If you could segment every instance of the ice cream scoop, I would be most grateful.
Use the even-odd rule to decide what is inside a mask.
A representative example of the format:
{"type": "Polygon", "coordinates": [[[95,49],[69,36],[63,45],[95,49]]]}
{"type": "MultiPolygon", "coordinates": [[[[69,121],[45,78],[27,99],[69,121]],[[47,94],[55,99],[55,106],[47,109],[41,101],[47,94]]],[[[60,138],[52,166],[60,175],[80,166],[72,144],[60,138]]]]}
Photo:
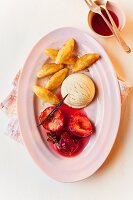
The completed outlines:
{"type": "Polygon", "coordinates": [[[69,106],[75,108],[81,108],[85,107],[93,100],[95,93],[95,86],[92,80],[87,75],[78,73],[74,73],[76,74],[69,75],[63,82],[61,88],[61,93],[63,98],[67,93],[68,95],[64,102],[69,106]]]}

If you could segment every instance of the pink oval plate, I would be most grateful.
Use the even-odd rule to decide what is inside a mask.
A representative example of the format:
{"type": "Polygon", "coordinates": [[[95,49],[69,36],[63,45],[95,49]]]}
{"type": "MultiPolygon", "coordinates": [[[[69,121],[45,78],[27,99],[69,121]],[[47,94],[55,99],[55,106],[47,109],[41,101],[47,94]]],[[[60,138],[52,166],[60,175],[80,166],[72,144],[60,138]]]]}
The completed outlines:
{"type": "Polygon", "coordinates": [[[54,179],[63,182],[72,182],[84,179],[91,175],[100,167],[107,157],[114,143],[117,133],[119,125],[121,109],[120,94],[117,78],[110,60],[106,53],[99,43],[92,38],[89,34],[75,28],[69,28],[61,28],[49,33],[38,42],[32,50],[25,64],[21,74],[18,90],[18,114],[20,127],[24,142],[31,156],[41,169],[47,174],[54,179]],[[90,119],[94,122],[96,129],[96,133],[90,139],[85,149],[77,156],[70,158],[63,157],[57,154],[47,146],[47,141],[43,142],[40,136],[41,129],[37,129],[37,119],[40,112],[40,106],[37,101],[35,96],[32,91],[33,85],[37,82],[36,73],[48,58],[44,53],[44,49],[49,47],[59,49],[68,38],[74,38],[77,43],[77,55],[91,52],[95,52],[101,54],[101,59],[89,68],[89,72],[84,72],[87,74],[94,80],[97,90],[96,98],[85,110],[90,119]]]}

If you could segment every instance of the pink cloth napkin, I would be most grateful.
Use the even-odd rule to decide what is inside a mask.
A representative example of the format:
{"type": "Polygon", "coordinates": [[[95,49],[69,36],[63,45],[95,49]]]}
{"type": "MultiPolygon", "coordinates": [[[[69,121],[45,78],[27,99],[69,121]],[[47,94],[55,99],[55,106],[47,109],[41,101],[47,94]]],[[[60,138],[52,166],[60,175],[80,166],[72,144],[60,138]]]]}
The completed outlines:
{"type": "MultiPolygon", "coordinates": [[[[1,103],[0,104],[0,109],[2,109],[7,116],[8,114],[9,120],[7,124],[7,128],[5,133],[12,138],[17,141],[21,143],[23,143],[22,137],[21,134],[19,127],[19,124],[17,114],[17,105],[16,107],[17,92],[18,82],[20,75],[21,72],[19,71],[14,79],[12,83],[13,87],[12,91],[10,93],[5,100],[1,103]]],[[[123,103],[128,95],[132,87],[132,85],[128,82],[124,80],[121,76],[117,74],[118,82],[120,88],[121,98],[121,103],[123,103]]]]}

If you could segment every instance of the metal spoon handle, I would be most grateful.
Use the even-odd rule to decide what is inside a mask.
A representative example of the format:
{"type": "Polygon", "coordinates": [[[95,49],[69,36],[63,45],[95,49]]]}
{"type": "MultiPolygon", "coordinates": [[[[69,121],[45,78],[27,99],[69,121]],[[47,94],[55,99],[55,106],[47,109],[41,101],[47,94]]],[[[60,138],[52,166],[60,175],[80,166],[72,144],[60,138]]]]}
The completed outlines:
{"type": "Polygon", "coordinates": [[[129,52],[130,54],[131,50],[122,37],[121,38],[120,32],[115,23],[110,13],[107,8],[103,8],[105,9],[108,16],[110,20],[114,30],[115,34],[115,35],[117,38],[117,39],[123,48],[128,54],[129,52]]]}

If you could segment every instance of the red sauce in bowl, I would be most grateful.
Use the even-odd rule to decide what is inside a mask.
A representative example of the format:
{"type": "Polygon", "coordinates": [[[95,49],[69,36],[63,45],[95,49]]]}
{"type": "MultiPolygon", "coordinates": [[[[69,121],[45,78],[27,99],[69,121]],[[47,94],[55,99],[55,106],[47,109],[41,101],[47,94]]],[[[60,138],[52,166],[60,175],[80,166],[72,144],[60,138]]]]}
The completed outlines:
{"type": "MultiPolygon", "coordinates": [[[[97,33],[104,36],[108,36],[112,35],[112,33],[110,29],[108,27],[106,23],[103,19],[99,14],[95,13],[92,18],[91,25],[93,30],[97,33]]],[[[118,18],[115,13],[109,10],[109,11],[111,15],[114,20],[115,23],[118,28],[119,26],[119,22],[118,18]]],[[[110,21],[105,10],[102,10],[103,15],[104,15],[109,22],[110,22],[110,21]]]]}

